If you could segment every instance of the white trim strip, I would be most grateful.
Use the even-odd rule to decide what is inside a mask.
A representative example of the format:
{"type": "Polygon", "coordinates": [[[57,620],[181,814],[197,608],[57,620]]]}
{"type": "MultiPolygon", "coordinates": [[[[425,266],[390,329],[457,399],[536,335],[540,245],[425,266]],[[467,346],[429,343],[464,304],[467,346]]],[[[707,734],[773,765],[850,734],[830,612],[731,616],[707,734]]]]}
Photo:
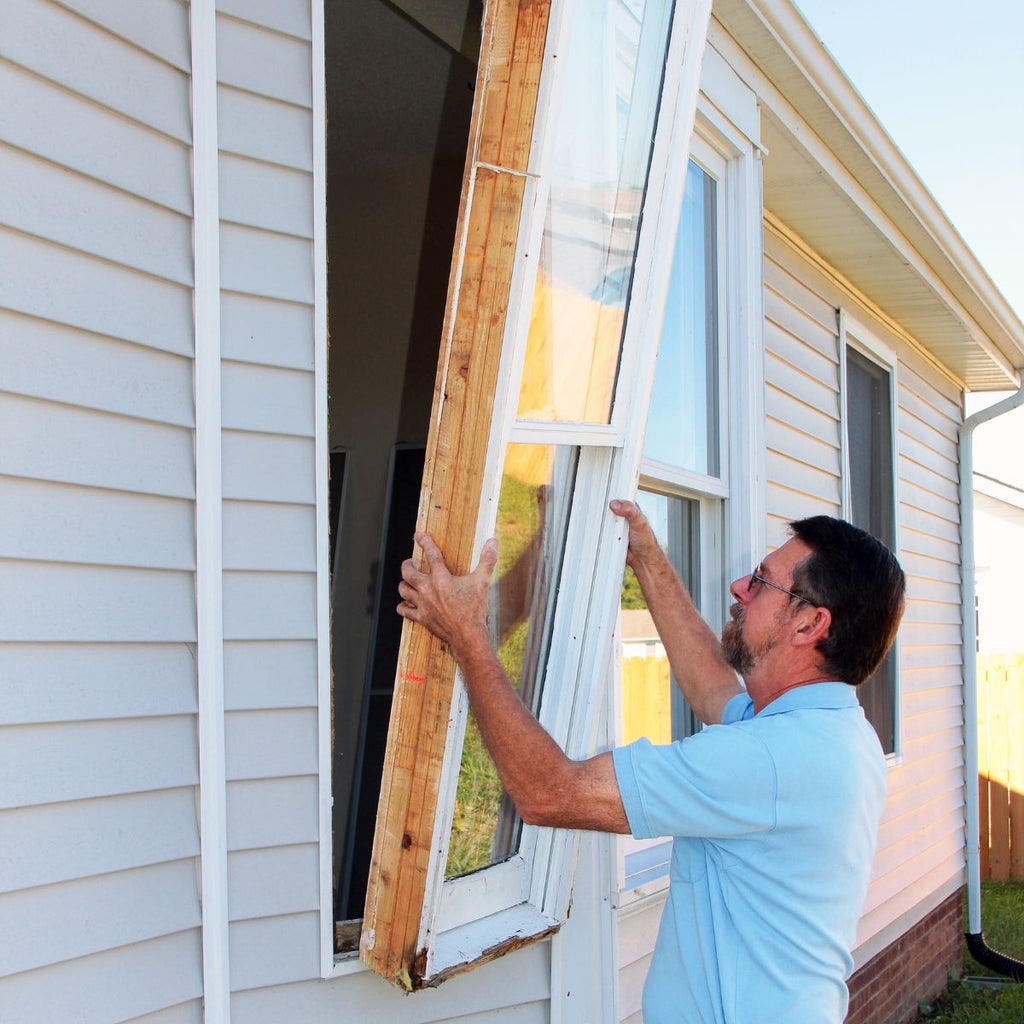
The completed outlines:
{"type": "Polygon", "coordinates": [[[190,11],[193,141],[194,322],[195,328],[194,378],[195,396],[197,664],[204,1022],[226,1024],[230,1021],[229,939],[227,890],[226,783],[224,727],[222,540],[220,273],[216,50],[216,12],[214,0],[192,0],[190,11]]]}
{"type": "Polygon", "coordinates": [[[850,485],[849,443],[848,432],[846,349],[847,345],[846,330],[846,315],[842,306],[837,311],[837,353],[839,386],[838,407],[840,451],[840,518],[850,521],[852,512],[852,499],[850,485]]]}
{"type": "Polygon", "coordinates": [[[334,946],[332,714],[330,619],[328,393],[327,286],[325,16],[324,0],[311,0],[311,30],[313,225],[314,317],[316,550],[316,590],[318,709],[319,902],[320,914],[321,977],[327,978],[337,974],[334,946]]]}

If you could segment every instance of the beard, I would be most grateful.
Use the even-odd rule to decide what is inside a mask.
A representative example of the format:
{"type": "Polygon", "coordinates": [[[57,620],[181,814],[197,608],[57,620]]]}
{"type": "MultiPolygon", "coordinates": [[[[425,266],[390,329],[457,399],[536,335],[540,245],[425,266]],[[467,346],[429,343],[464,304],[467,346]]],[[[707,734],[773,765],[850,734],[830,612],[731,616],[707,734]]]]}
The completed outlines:
{"type": "Polygon", "coordinates": [[[776,630],[762,642],[757,649],[752,649],[743,636],[743,629],[745,618],[745,610],[740,604],[733,604],[730,609],[732,620],[723,627],[721,639],[721,648],[724,659],[731,668],[742,676],[746,675],[760,659],[769,653],[777,644],[779,636],[776,630]]]}
{"type": "Polygon", "coordinates": [[[733,619],[725,625],[722,631],[721,641],[722,653],[725,660],[730,667],[742,676],[754,666],[754,656],[749,646],[745,641],[742,634],[744,615],[742,608],[735,604],[730,610],[733,619]]]}

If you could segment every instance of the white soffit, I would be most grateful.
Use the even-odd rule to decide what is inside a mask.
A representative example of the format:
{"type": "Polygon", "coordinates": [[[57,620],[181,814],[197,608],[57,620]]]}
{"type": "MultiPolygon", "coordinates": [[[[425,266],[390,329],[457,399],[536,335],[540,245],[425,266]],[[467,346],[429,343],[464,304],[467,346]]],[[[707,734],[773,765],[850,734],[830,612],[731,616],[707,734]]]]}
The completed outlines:
{"type": "Polygon", "coordinates": [[[1024,367],[1024,326],[864,102],[790,0],[714,0],[713,16],[765,77],[750,83],[760,97],[763,115],[764,206],[924,346],[972,390],[1004,390],[1019,383],[1015,368],[1024,367]]]}

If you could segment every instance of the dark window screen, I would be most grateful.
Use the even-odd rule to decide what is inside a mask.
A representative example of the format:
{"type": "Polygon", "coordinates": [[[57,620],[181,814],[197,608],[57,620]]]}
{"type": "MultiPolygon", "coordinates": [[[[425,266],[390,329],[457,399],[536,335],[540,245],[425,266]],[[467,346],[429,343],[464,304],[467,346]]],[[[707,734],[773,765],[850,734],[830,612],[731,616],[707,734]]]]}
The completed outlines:
{"type": "MultiPolygon", "coordinates": [[[[895,542],[895,515],[893,485],[893,428],[891,410],[891,377],[888,371],[849,348],[846,355],[848,451],[852,523],[870,533],[892,549],[895,542]]],[[[886,658],[870,679],[860,686],[859,697],[867,717],[874,727],[887,754],[895,751],[895,662],[891,649],[886,658]]]]}

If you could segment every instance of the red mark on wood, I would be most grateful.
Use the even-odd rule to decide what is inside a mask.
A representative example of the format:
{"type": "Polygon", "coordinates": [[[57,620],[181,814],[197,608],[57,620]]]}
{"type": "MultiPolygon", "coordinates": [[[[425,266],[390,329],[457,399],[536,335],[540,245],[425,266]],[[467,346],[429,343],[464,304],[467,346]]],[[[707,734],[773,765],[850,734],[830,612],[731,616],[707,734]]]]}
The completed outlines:
{"type": "Polygon", "coordinates": [[[425,677],[419,676],[412,673],[407,673],[401,678],[414,682],[421,683],[425,683],[425,677]]]}

